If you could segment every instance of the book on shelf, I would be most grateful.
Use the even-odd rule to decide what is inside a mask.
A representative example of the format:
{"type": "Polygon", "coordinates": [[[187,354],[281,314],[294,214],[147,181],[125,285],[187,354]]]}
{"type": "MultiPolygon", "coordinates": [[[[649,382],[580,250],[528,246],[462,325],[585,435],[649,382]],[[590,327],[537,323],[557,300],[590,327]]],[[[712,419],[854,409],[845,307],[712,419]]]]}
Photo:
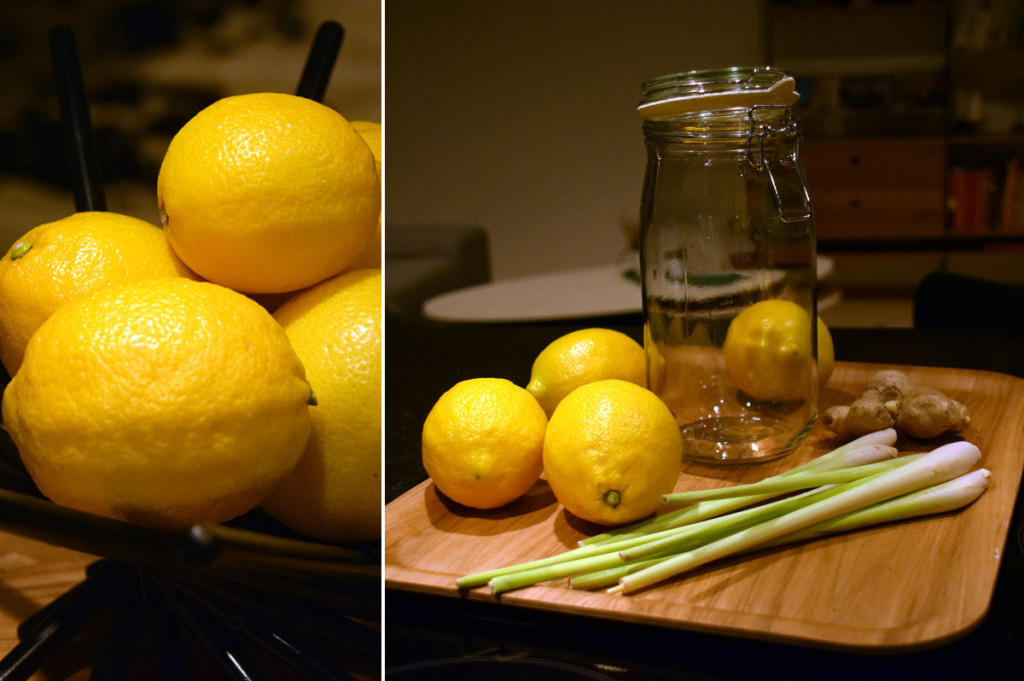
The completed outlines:
{"type": "Polygon", "coordinates": [[[974,50],[991,50],[1020,48],[1024,43],[1024,4],[1018,0],[957,0],[954,6],[952,37],[952,45],[955,49],[974,50]]]}
{"type": "Polygon", "coordinates": [[[1003,231],[1008,233],[1019,232],[1024,232],[1024,213],[1021,209],[1021,202],[1024,198],[1024,194],[1021,190],[1021,181],[1022,181],[1019,157],[1015,156],[1007,163],[1006,172],[1004,178],[1000,209],[1000,225],[1003,231]]]}
{"type": "Polygon", "coordinates": [[[951,166],[947,174],[947,196],[949,215],[948,230],[952,235],[973,236],[983,236],[997,234],[1024,234],[1024,173],[1022,173],[1020,156],[1013,156],[1005,164],[976,167],[951,166]]]}

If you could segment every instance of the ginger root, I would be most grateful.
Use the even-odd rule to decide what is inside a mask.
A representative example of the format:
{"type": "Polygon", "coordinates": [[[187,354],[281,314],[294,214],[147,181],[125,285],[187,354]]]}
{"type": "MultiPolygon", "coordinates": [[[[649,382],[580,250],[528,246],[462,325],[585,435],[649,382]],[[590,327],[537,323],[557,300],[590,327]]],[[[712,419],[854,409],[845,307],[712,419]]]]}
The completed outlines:
{"type": "Polygon", "coordinates": [[[873,375],[864,390],[851,404],[831,407],[824,412],[822,419],[823,425],[839,437],[858,436],[892,427],[912,437],[923,439],[934,438],[948,431],[959,432],[967,428],[970,422],[970,416],[965,406],[935,389],[915,383],[904,373],[896,370],[882,370],[873,375]]]}

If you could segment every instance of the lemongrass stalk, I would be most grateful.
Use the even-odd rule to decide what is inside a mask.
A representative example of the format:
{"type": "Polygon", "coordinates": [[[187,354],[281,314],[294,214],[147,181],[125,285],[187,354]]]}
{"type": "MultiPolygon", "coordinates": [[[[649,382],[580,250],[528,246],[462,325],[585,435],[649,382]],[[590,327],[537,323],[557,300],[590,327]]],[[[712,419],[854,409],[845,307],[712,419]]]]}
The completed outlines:
{"type": "Polygon", "coordinates": [[[838,495],[860,484],[866,484],[888,470],[909,464],[924,455],[911,455],[887,462],[887,467],[873,469],[873,472],[840,484],[830,484],[772,502],[717,518],[681,528],[676,534],[661,537],[620,550],[621,556],[626,562],[686,551],[711,542],[745,528],[789,513],[813,503],[819,502],[838,495]]]}
{"type": "Polygon", "coordinates": [[[513,572],[495,577],[488,581],[488,585],[494,594],[498,594],[548,581],[591,571],[599,570],[624,564],[623,560],[617,552],[610,552],[595,556],[563,562],[553,565],[532,569],[513,572]]]}
{"type": "Polygon", "coordinates": [[[790,513],[747,528],[624,577],[608,592],[617,593],[629,593],[715,560],[863,507],[944,482],[964,474],[980,460],[980,453],[977,447],[967,442],[956,442],[938,448],[905,466],[881,474],[866,484],[860,484],[833,497],[805,506],[790,513]]]}
{"type": "Polygon", "coordinates": [[[823,455],[819,459],[861,447],[865,445],[878,444],[894,446],[898,438],[898,434],[894,428],[887,428],[881,430],[866,434],[841,445],[830,452],[823,455]]]}
{"type": "MultiPolygon", "coordinates": [[[[743,528],[792,511],[814,501],[832,496],[855,484],[871,479],[870,473],[836,488],[827,486],[730,514],[681,527],[641,536],[573,550],[553,557],[490,572],[486,583],[496,594],[552,580],[616,566],[637,559],[678,552],[714,540],[743,528]]],[[[482,573],[457,580],[457,586],[463,588],[481,585],[482,573]]],[[[895,465],[909,463],[909,456],[889,462],[895,465]]],[[[884,471],[873,469],[876,476],[884,471]]]]}
{"type": "Polygon", "coordinates": [[[651,533],[674,529],[724,515],[771,498],[773,495],[754,496],[720,500],[706,502],[668,511],[642,521],[611,530],[604,533],[579,540],[579,546],[600,546],[606,543],[631,538],[642,537],[651,533]]]}
{"type": "Polygon", "coordinates": [[[659,557],[644,559],[612,567],[576,575],[569,580],[569,588],[579,590],[590,590],[604,588],[615,585],[623,577],[667,559],[670,556],[659,556],[659,557]]]}
{"type": "Polygon", "coordinates": [[[476,573],[457,578],[455,584],[458,589],[469,589],[485,585],[491,580],[502,575],[546,567],[573,560],[609,553],[612,549],[594,546],[595,547],[581,547],[548,557],[527,562],[476,573]]]}
{"type": "MultiPolygon", "coordinates": [[[[585,552],[579,549],[561,554],[562,560],[535,561],[527,566],[521,565],[499,570],[486,582],[496,594],[552,580],[620,565],[632,559],[628,552],[635,549],[641,549],[653,543],[666,547],[662,552],[678,552],[680,543],[701,543],[763,520],[780,515],[807,503],[810,496],[823,494],[823,490],[813,490],[804,494],[743,511],[725,517],[715,518],[683,527],[586,548],[590,549],[591,555],[580,557],[585,552]]],[[[471,575],[460,583],[478,585],[480,575],[471,575]]],[[[642,553],[643,557],[656,556],[659,550],[649,550],[642,553]]]]}
{"type": "MultiPolygon", "coordinates": [[[[496,577],[545,567],[620,550],[640,543],[657,539],[677,528],[720,516],[771,498],[776,495],[766,494],[744,498],[705,502],[659,515],[653,518],[581,541],[581,547],[552,556],[511,566],[507,566],[460,577],[455,582],[457,589],[468,589],[483,586],[496,577]]],[[[897,450],[891,446],[895,439],[895,430],[890,429],[863,436],[810,461],[780,474],[780,476],[810,469],[836,467],[856,466],[896,456],[897,450]]]]}
{"type": "Polygon", "coordinates": [[[617,552],[644,542],[656,540],[677,533],[679,528],[670,528],[644,535],[624,537],[615,541],[596,545],[587,545],[544,558],[467,575],[456,579],[456,587],[460,589],[475,588],[489,583],[492,579],[514,573],[538,570],[569,562],[617,552]]]}
{"type": "Polygon", "coordinates": [[[982,467],[948,481],[859,509],[782,536],[754,548],[769,548],[862,528],[887,522],[892,522],[951,511],[965,507],[977,499],[987,487],[992,474],[982,467]]]}
{"type": "Polygon", "coordinates": [[[806,506],[835,496],[859,484],[871,480],[872,475],[842,484],[815,489],[796,495],[678,529],[676,533],[620,550],[619,554],[626,562],[689,550],[722,538],[743,529],[784,515],[806,506]]]}
{"type": "Polygon", "coordinates": [[[753,483],[728,487],[696,490],[668,494],[663,496],[663,502],[671,504],[688,504],[711,500],[731,498],[760,494],[779,494],[828,485],[850,482],[904,465],[924,455],[914,454],[890,460],[881,461],[849,468],[806,471],[784,476],[778,476],[753,483]]]}
{"type": "MultiPolygon", "coordinates": [[[[580,546],[594,545],[629,537],[641,536],[648,533],[677,527],[723,515],[770,498],[775,495],[757,495],[748,497],[700,503],[660,514],[652,518],[580,540],[580,546]]],[[[811,470],[828,470],[863,465],[895,457],[899,453],[892,445],[896,438],[896,431],[892,428],[863,436],[832,451],[765,480],[780,478],[811,470]]]]}
{"type": "MultiPolygon", "coordinates": [[[[991,476],[987,469],[977,469],[951,480],[841,515],[805,528],[750,547],[751,551],[777,547],[839,533],[851,531],[877,525],[958,510],[975,501],[986,489],[991,476]]],[[[614,567],[573,576],[569,583],[571,589],[598,589],[614,585],[623,577],[668,559],[672,554],[630,562],[614,567]]]]}

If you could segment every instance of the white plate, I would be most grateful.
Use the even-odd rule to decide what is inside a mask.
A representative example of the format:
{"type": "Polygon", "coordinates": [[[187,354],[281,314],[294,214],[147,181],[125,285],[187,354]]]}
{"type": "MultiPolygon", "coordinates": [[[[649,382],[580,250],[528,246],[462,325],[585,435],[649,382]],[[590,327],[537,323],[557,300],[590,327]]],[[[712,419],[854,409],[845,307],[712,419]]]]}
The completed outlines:
{"type": "MultiPolygon", "coordinates": [[[[629,267],[612,265],[590,267],[491,282],[442,294],[425,301],[423,308],[424,317],[432,320],[456,322],[523,322],[608,316],[637,313],[642,311],[641,287],[637,280],[628,276],[629,267]]],[[[834,265],[831,259],[819,255],[817,264],[819,281],[831,273],[834,265]]]]}

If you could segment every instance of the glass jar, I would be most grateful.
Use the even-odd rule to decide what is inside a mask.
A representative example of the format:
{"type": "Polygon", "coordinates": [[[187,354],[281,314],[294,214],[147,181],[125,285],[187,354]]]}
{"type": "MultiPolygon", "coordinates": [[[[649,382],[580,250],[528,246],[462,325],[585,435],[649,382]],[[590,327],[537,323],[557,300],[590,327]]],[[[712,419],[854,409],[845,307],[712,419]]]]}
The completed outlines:
{"type": "Polygon", "coordinates": [[[721,463],[765,461],[791,453],[805,437],[817,417],[816,250],[810,203],[800,160],[800,133],[791,108],[798,98],[792,77],[774,68],[731,68],[671,75],[646,82],[641,107],[647,162],[640,216],[640,254],[649,385],[672,409],[683,433],[685,459],[721,463]]]}

